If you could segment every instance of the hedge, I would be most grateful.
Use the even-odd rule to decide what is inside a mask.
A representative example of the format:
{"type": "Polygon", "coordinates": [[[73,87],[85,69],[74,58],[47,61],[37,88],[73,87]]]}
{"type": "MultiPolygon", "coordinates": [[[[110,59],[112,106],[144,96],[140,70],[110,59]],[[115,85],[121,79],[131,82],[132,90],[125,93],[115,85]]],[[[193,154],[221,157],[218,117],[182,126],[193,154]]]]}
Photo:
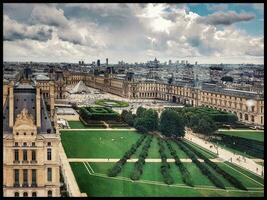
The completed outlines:
{"type": "Polygon", "coordinates": [[[182,142],[177,142],[176,140],[176,142],[179,146],[191,159],[198,167],[204,175],[206,175],[209,179],[215,186],[220,188],[225,189],[225,187],[224,185],[217,177],[205,164],[206,163],[201,163],[198,159],[195,153],[190,149],[182,142]]]}
{"type": "MultiPolygon", "coordinates": [[[[247,189],[240,181],[230,174],[224,170],[220,168],[217,164],[211,161],[203,154],[198,151],[196,151],[194,152],[198,155],[197,156],[204,160],[205,164],[206,163],[213,168],[216,172],[220,174],[229,182],[235,187],[242,190],[247,190],[247,189]]],[[[188,144],[186,143],[184,143],[189,149],[194,150],[194,148],[188,144]]]]}
{"type": "Polygon", "coordinates": [[[215,135],[221,137],[221,140],[219,140],[215,138],[212,139],[212,141],[217,143],[217,142],[231,148],[238,150],[242,152],[246,152],[248,155],[259,158],[264,158],[264,142],[253,140],[235,136],[221,134],[217,134],[215,135]]]}
{"type": "Polygon", "coordinates": [[[142,175],[143,171],[143,166],[145,163],[145,158],[146,158],[148,154],[148,150],[152,141],[152,136],[148,136],[147,141],[146,139],[145,143],[142,148],[141,153],[140,153],[137,161],[134,166],[134,170],[130,176],[131,179],[134,180],[139,180],[141,175],[142,175]]]}
{"type": "Polygon", "coordinates": [[[123,166],[131,156],[132,155],[136,152],[137,149],[142,143],[147,136],[146,135],[142,135],[137,141],[136,143],[132,145],[130,149],[126,152],[120,160],[116,162],[114,166],[108,170],[107,175],[111,177],[113,177],[117,176],[120,172],[123,166]]]}
{"type": "Polygon", "coordinates": [[[161,170],[161,174],[163,175],[163,179],[166,184],[170,185],[174,183],[174,181],[173,177],[171,177],[169,169],[170,169],[170,166],[168,162],[167,164],[167,157],[165,153],[165,148],[163,142],[163,140],[159,138],[156,139],[158,139],[159,151],[161,157],[162,163],[160,170],[161,170]]]}
{"type": "Polygon", "coordinates": [[[171,153],[171,154],[175,160],[175,164],[179,167],[182,177],[184,183],[192,187],[194,186],[192,179],[192,178],[189,172],[182,162],[180,161],[179,157],[178,157],[176,152],[173,148],[171,144],[170,145],[169,141],[166,141],[167,146],[169,149],[171,153]]]}

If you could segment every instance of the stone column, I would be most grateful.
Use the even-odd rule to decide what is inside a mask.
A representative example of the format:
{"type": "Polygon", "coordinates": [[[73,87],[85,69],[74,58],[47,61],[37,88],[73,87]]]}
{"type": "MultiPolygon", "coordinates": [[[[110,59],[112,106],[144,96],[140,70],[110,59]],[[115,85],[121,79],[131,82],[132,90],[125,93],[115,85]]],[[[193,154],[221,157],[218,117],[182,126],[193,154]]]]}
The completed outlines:
{"type": "Polygon", "coordinates": [[[39,127],[41,126],[41,102],[40,91],[40,87],[38,84],[36,87],[36,126],[39,127]]]}
{"type": "Polygon", "coordinates": [[[9,127],[11,127],[12,128],[14,124],[14,93],[13,91],[14,87],[14,83],[15,82],[11,81],[9,89],[9,127]]]}

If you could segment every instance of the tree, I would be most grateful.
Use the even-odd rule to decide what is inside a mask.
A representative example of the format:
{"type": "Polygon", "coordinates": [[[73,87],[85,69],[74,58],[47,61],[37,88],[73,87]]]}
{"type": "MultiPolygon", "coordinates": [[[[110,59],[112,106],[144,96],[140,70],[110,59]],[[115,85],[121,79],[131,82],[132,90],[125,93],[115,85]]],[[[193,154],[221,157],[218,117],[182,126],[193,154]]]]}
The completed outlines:
{"type": "Polygon", "coordinates": [[[139,132],[144,133],[148,132],[147,128],[146,127],[146,120],[143,118],[136,118],[135,123],[134,121],[134,126],[139,132]]]}
{"type": "Polygon", "coordinates": [[[229,76],[225,76],[221,78],[221,81],[229,82],[233,82],[233,77],[229,76]]]}
{"type": "Polygon", "coordinates": [[[156,111],[152,109],[150,109],[146,110],[143,114],[144,115],[143,117],[145,121],[145,126],[148,130],[149,131],[154,131],[158,129],[158,124],[159,118],[158,120],[158,115],[157,111],[156,111]]]}
{"type": "Polygon", "coordinates": [[[134,124],[134,118],[132,112],[128,112],[125,116],[125,122],[131,126],[135,125],[134,124]]]}
{"type": "Polygon", "coordinates": [[[176,136],[183,137],[185,134],[185,129],[184,131],[185,126],[184,121],[181,114],[171,110],[164,110],[161,115],[160,120],[160,130],[164,135],[169,136],[175,135],[176,136]]]}
{"type": "Polygon", "coordinates": [[[211,117],[205,116],[204,115],[199,119],[198,124],[196,130],[197,132],[208,136],[209,135],[213,134],[217,129],[217,128],[214,121],[210,118],[211,117]]]}
{"type": "Polygon", "coordinates": [[[127,110],[123,110],[120,116],[121,116],[121,120],[125,122],[127,121],[125,120],[126,118],[127,113],[128,115],[128,111],[127,110]]]}
{"type": "Polygon", "coordinates": [[[143,113],[147,110],[141,106],[137,108],[136,114],[138,118],[141,117],[142,117],[143,113]]]}

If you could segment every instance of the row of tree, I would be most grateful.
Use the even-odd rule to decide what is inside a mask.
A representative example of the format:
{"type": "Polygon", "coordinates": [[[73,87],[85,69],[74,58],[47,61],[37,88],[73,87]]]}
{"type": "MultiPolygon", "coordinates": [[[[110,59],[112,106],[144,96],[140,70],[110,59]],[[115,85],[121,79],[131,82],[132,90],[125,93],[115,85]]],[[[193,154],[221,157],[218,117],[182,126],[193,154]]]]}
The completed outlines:
{"type": "Polygon", "coordinates": [[[220,174],[234,186],[239,189],[243,190],[247,190],[247,189],[243,184],[243,183],[233,176],[226,171],[221,168],[215,163],[209,160],[205,155],[198,151],[195,151],[193,147],[186,143],[184,143],[189,149],[193,150],[198,157],[204,160],[204,162],[210,166],[212,168],[219,174],[220,174]]]}
{"type": "Polygon", "coordinates": [[[139,180],[141,175],[142,175],[143,171],[143,166],[145,163],[145,159],[148,155],[148,151],[151,143],[152,141],[152,136],[148,136],[148,137],[145,142],[144,146],[142,148],[141,152],[138,157],[138,161],[135,163],[133,172],[132,173],[130,177],[133,180],[139,180]]]}
{"type": "Polygon", "coordinates": [[[195,153],[184,144],[184,142],[180,141],[181,142],[177,142],[177,143],[182,150],[189,156],[192,161],[193,162],[195,163],[203,174],[208,177],[211,182],[217,187],[224,189],[225,189],[225,185],[223,183],[208,167],[204,162],[200,162],[198,159],[198,158],[195,153]]]}
{"type": "Polygon", "coordinates": [[[175,163],[177,167],[179,167],[182,177],[183,182],[188,185],[192,187],[194,186],[192,178],[189,172],[182,162],[181,161],[178,156],[176,151],[168,140],[166,140],[167,147],[168,147],[171,154],[175,160],[175,163]]]}
{"type": "Polygon", "coordinates": [[[137,149],[142,143],[147,136],[148,135],[142,135],[137,141],[136,143],[132,145],[130,149],[126,152],[120,160],[116,162],[114,166],[110,169],[108,171],[107,175],[111,177],[114,177],[118,175],[121,171],[123,166],[131,156],[132,155],[136,152],[137,149]]]}
{"type": "Polygon", "coordinates": [[[174,183],[174,179],[173,178],[170,174],[170,166],[168,162],[167,164],[167,157],[165,152],[164,141],[162,140],[163,139],[157,138],[158,139],[159,151],[161,158],[162,162],[161,169],[161,173],[163,177],[164,182],[169,185],[173,184],[174,183]]]}

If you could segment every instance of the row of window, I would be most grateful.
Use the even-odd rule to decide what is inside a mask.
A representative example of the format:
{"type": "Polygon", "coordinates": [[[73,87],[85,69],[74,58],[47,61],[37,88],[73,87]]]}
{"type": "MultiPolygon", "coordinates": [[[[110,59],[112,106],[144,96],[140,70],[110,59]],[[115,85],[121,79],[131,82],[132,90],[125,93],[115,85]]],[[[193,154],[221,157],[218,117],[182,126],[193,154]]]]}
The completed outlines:
{"type": "MultiPolygon", "coordinates": [[[[47,193],[47,195],[48,197],[52,197],[52,192],[50,189],[47,193]]],[[[20,197],[20,193],[19,192],[15,192],[14,195],[16,197],[20,197]]],[[[37,192],[32,192],[32,196],[31,194],[32,197],[37,197],[37,192]]],[[[28,197],[28,192],[23,192],[23,197],[28,197]]]]}
{"type": "MultiPolygon", "coordinates": [[[[22,150],[23,157],[23,161],[28,161],[28,150],[24,150],[26,149],[22,150]]],[[[52,160],[52,152],[51,148],[48,148],[47,151],[47,160],[52,160]]],[[[15,161],[19,161],[19,151],[20,150],[16,149],[14,151],[14,159],[15,161]]],[[[36,150],[31,150],[31,155],[32,161],[36,161],[36,150]]]]}
{"type": "MultiPolygon", "coordinates": [[[[26,169],[22,169],[23,171],[23,182],[22,187],[29,187],[28,178],[29,171],[31,171],[32,178],[31,183],[31,187],[37,187],[37,175],[36,169],[32,169],[30,170],[26,169]]],[[[14,169],[14,187],[20,187],[20,170],[18,169],[14,169]]],[[[47,168],[47,181],[51,182],[52,180],[52,168],[47,168]]]]}

